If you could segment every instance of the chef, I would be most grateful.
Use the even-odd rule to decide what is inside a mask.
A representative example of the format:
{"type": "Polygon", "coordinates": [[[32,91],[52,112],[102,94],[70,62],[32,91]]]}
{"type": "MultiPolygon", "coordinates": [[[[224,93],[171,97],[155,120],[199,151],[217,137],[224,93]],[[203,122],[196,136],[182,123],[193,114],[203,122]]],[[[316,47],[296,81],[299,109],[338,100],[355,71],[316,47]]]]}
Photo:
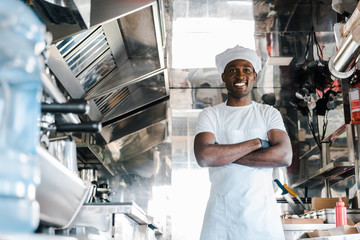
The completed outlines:
{"type": "Polygon", "coordinates": [[[273,168],[291,165],[292,153],[291,144],[279,111],[270,105],[262,104],[252,101],[252,90],[258,74],[261,69],[261,62],[255,51],[240,46],[236,46],[217,55],[215,59],[217,68],[227,89],[228,97],[226,102],[210,107],[205,108],[199,115],[196,135],[194,141],[194,151],[198,164],[202,167],[208,167],[211,184],[211,190],[204,218],[201,234],[201,240],[256,240],[260,239],[273,240],[285,239],[280,218],[280,210],[276,203],[272,185],[273,181],[272,176],[273,168]]]}

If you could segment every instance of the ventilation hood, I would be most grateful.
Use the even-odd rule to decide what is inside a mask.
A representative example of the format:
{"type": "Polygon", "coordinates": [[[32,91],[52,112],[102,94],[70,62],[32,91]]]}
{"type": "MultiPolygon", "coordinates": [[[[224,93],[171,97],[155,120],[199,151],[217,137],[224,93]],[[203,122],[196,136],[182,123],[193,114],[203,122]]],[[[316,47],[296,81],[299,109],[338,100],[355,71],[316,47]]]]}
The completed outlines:
{"type": "Polygon", "coordinates": [[[80,29],[81,24],[72,24],[47,22],[49,30],[54,34],[56,39],[49,49],[50,54],[47,64],[51,72],[55,77],[64,93],[70,99],[83,99],[88,101],[90,105],[90,112],[81,118],[82,122],[93,121],[98,121],[102,123],[103,129],[97,134],[76,136],[79,158],[83,165],[101,163],[113,174],[117,171],[115,167],[118,161],[128,160],[132,154],[138,154],[147,150],[166,139],[167,131],[167,102],[169,98],[169,88],[167,72],[164,61],[164,35],[162,31],[160,13],[157,2],[141,1],[108,1],[91,1],[90,29],[80,29]],[[71,35],[63,39],[55,29],[72,30],[65,33],[71,35]],[[115,11],[121,6],[122,11],[115,11]]]}

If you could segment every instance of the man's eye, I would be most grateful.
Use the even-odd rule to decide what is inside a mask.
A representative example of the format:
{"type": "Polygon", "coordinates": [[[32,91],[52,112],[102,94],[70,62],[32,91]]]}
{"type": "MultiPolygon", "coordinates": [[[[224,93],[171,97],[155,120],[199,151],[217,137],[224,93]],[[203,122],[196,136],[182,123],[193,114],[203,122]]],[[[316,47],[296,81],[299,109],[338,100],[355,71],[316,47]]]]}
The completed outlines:
{"type": "Polygon", "coordinates": [[[244,69],[244,72],[247,73],[251,73],[251,69],[244,69]]]}
{"type": "Polygon", "coordinates": [[[237,71],[234,69],[229,69],[229,72],[233,73],[237,71]]]}

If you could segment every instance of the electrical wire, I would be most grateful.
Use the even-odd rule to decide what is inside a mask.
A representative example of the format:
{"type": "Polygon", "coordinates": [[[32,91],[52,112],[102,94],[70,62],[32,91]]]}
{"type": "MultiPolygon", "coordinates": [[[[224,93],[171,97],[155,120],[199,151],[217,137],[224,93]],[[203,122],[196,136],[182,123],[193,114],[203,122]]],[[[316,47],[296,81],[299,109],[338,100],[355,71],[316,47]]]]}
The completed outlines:
{"type": "Polygon", "coordinates": [[[316,45],[317,51],[317,55],[319,59],[320,62],[323,63],[323,53],[321,48],[320,45],[317,40],[315,31],[313,31],[313,38],[316,45]],[[320,55],[319,53],[320,51],[320,55]]]}
{"type": "Polygon", "coordinates": [[[317,136],[316,135],[316,134],[313,123],[311,122],[308,123],[308,124],[314,139],[319,148],[321,149],[320,142],[317,136]]]}
{"type": "Polygon", "coordinates": [[[308,55],[310,44],[311,36],[311,32],[309,32],[308,36],[308,40],[306,45],[305,58],[305,63],[308,59],[308,55]]]}

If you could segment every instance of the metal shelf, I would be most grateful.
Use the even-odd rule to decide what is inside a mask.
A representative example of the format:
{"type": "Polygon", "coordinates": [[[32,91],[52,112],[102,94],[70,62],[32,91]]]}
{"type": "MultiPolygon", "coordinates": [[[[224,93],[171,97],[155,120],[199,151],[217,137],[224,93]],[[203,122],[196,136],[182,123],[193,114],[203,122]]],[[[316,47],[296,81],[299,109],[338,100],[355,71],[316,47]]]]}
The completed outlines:
{"type": "MultiPolygon", "coordinates": [[[[322,141],[322,143],[326,142],[330,142],[330,143],[334,141],[335,139],[346,131],[346,124],[343,124],[336,130],[322,141]]],[[[311,157],[311,156],[316,154],[320,152],[320,148],[316,145],[313,147],[307,152],[302,156],[301,155],[300,160],[303,159],[311,157]]]]}
{"type": "Polygon", "coordinates": [[[293,184],[292,183],[292,188],[305,187],[312,187],[318,185],[322,183],[326,180],[328,179],[329,180],[329,184],[332,185],[351,176],[353,176],[355,173],[354,169],[354,165],[348,162],[336,162],[336,161],[330,163],[316,171],[315,173],[308,177],[293,184]]]}

